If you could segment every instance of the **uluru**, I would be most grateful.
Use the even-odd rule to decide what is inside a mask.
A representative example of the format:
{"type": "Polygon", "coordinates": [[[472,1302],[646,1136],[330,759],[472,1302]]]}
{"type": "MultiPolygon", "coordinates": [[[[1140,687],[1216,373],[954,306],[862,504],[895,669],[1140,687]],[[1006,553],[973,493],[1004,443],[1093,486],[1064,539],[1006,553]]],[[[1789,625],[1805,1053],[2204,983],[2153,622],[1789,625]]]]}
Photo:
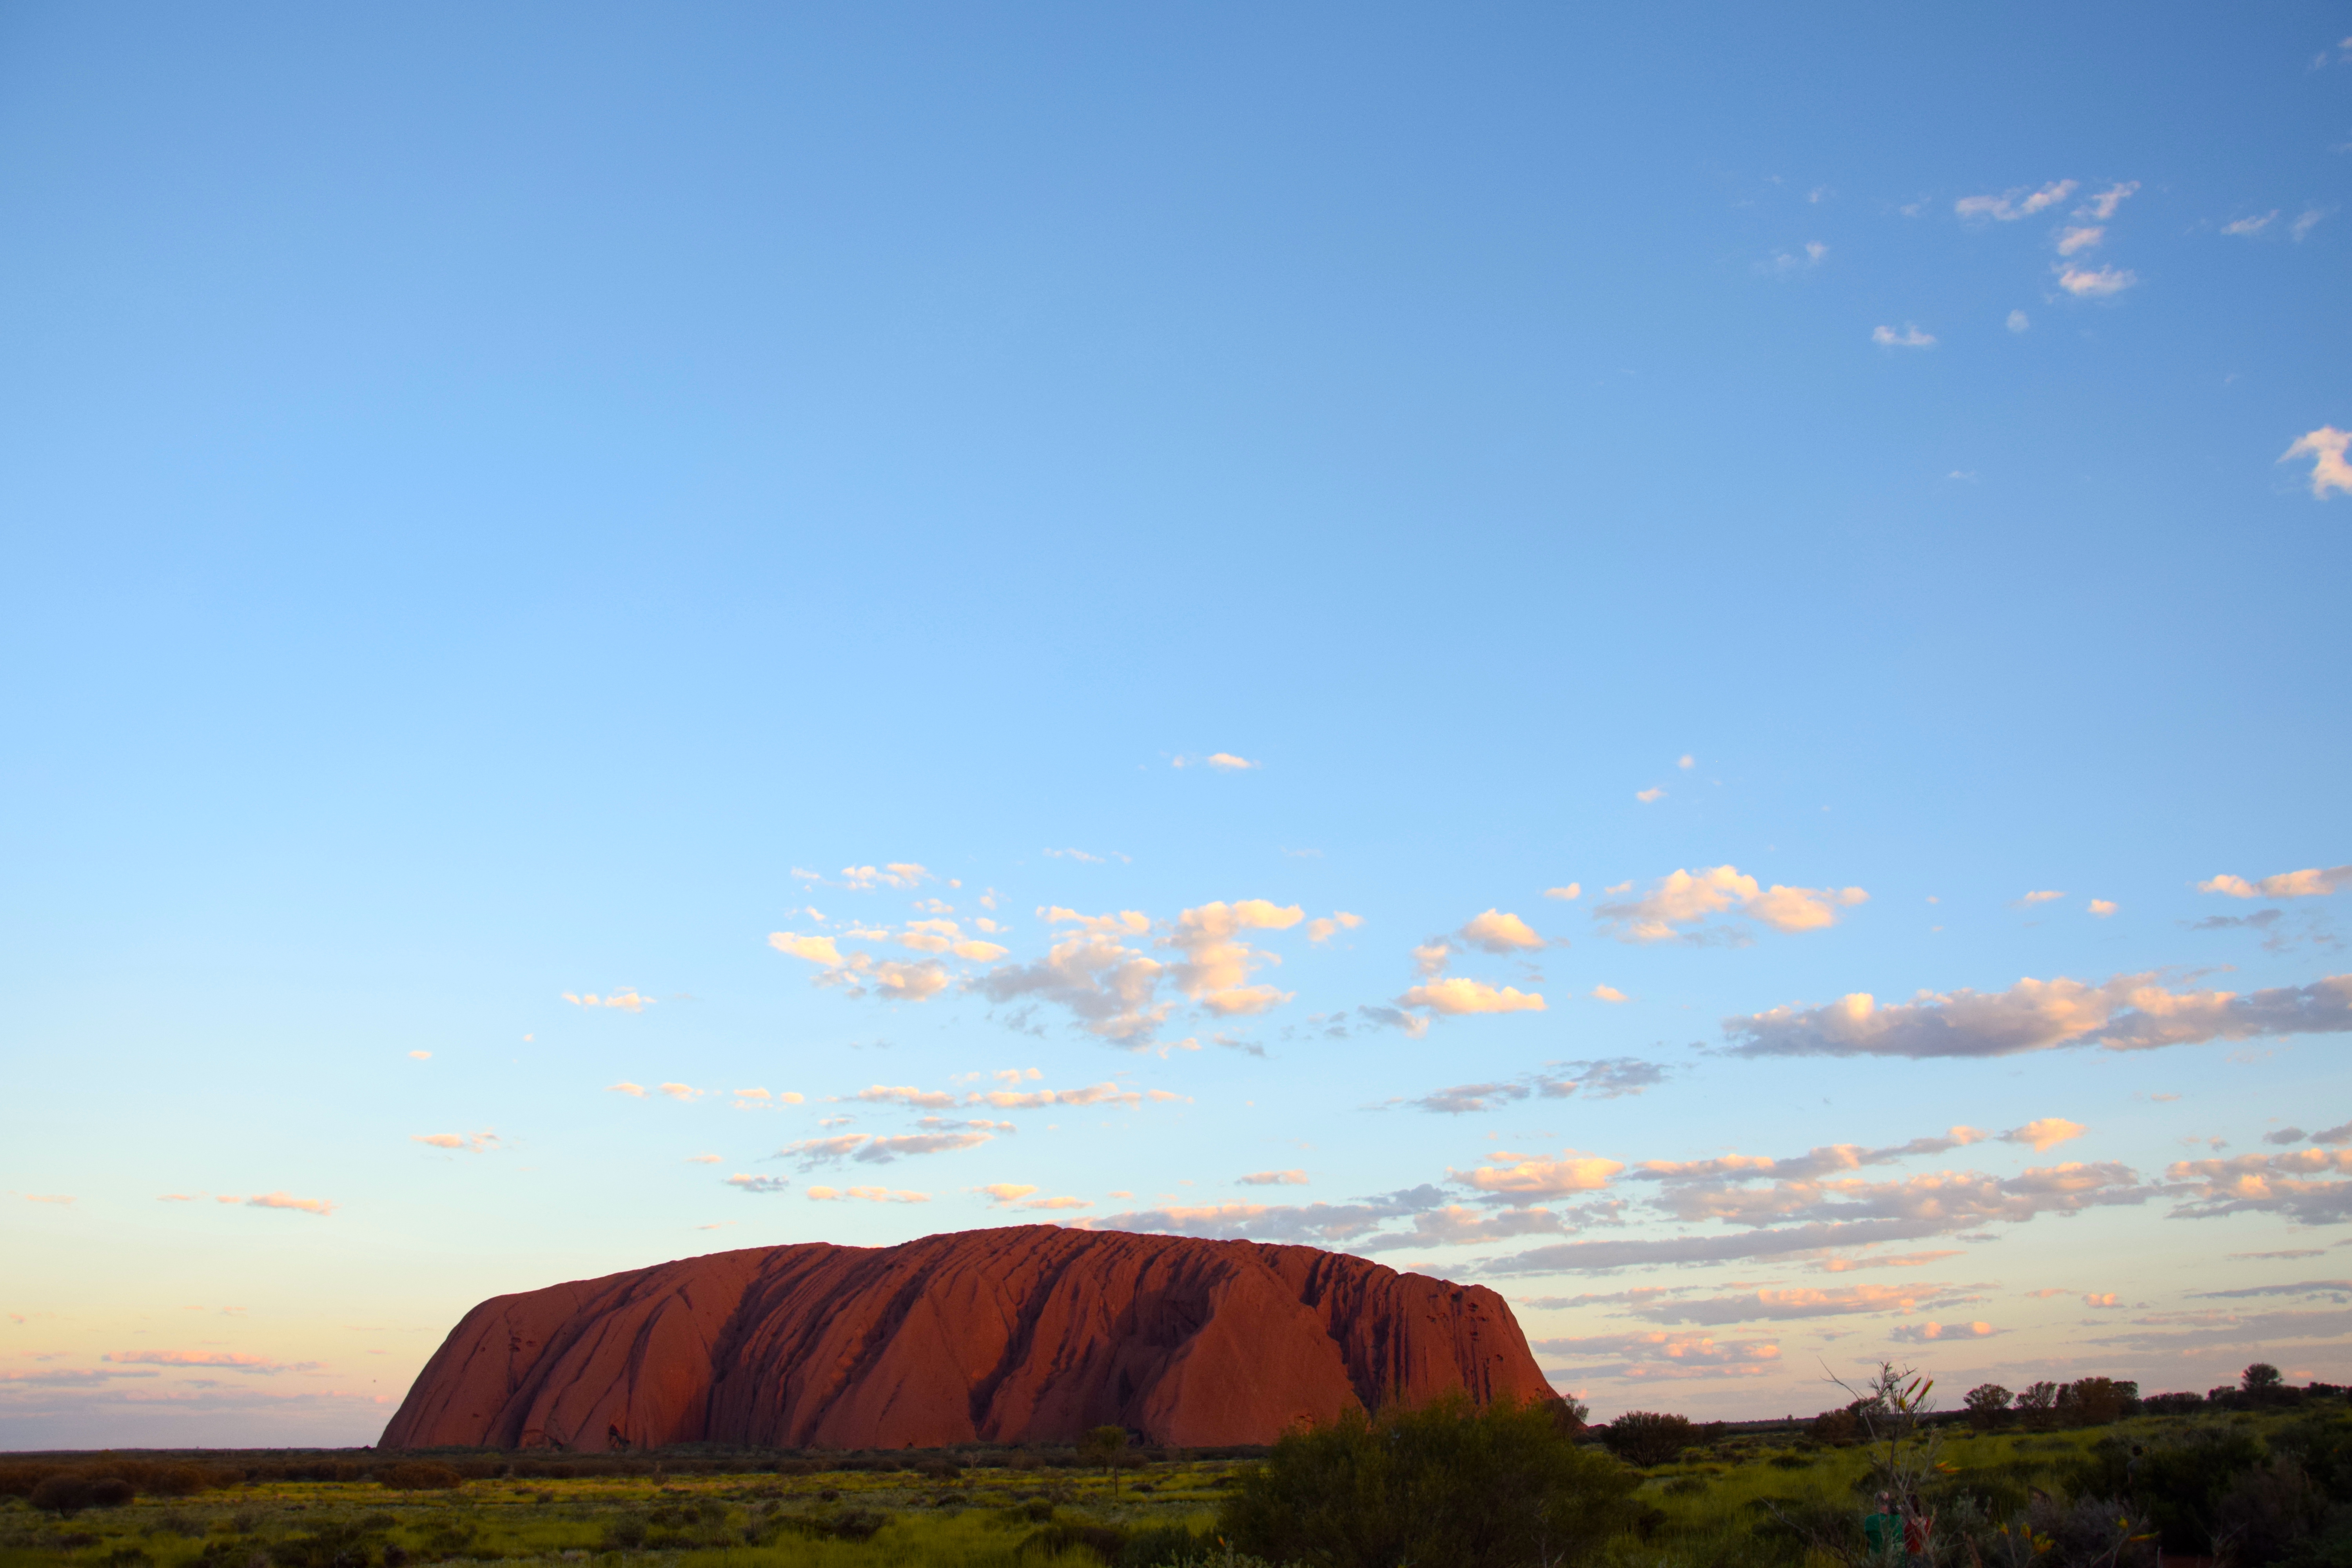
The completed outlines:
{"type": "Polygon", "coordinates": [[[467,1311],[419,1375],[380,1439],[384,1447],[471,1446],[594,1452],[688,1442],[840,1448],[1067,1441],[1097,1426],[1122,1426],[1149,1442],[1196,1446],[1269,1443],[1296,1425],[1459,1391],[1475,1403],[1552,1396],[1507,1302],[1486,1287],[1462,1286],[1313,1247],[1027,1226],[938,1235],[879,1249],[814,1243],[730,1251],[491,1299],[467,1311]]]}

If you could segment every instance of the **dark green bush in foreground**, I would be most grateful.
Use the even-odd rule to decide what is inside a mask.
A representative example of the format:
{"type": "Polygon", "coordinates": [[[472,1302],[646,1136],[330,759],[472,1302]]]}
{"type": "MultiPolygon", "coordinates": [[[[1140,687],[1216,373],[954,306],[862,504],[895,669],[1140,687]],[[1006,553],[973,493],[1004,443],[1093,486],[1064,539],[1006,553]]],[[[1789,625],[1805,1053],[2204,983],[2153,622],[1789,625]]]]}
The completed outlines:
{"type": "Polygon", "coordinates": [[[1391,1568],[1399,1563],[1447,1563],[1452,1568],[1507,1568],[1574,1562],[1635,1521],[1640,1512],[1630,1498],[1640,1479],[1610,1458],[1572,1442],[1543,1403],[1497,1404],[1479,1411],[1456,1395],[1417,1409],[1385,1410],[1376,1419],[1348,1412],[1336,1424],[1283,1438],[1263,1465],[1245,1474],[1220,1516],[1220,1531],[1239,1550],[1276,1563],[1299,1563],[1310,1568],[1391,1568]]]}

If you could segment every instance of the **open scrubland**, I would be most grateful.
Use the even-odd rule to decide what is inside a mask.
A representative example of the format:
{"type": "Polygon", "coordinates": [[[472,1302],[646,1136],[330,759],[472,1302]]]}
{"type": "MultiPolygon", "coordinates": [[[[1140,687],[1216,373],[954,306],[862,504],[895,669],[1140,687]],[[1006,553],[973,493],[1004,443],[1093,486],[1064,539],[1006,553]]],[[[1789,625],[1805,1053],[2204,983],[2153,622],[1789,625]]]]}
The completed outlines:
{"type": "Polygon", "coordinates": [[[2253,1567],[2352,1568],[2352,1412],[2339,1395],[2063,1426],[2047,1412],[1982,1411],[1892,1423],[1864,1410],[1860,1432],[1836,1418],[1737,1430],[1649,1418],[1577,1431],[1553,1410],[1407,1412],[1287,1439],[1272,1450],[1175,1451],[1119,1446],[818,1455],[682,1449],[625,1456],[357,1451],[13,1456],[0,1464],[0,1568],[415,1568],[433,1563],[569,1563],[612,1568],[979,1568],[982,1565],[1306,1563],[1331,1568],[1584,1563],[1607,1568],[1816,1567],[1903,1562],[1899,1545],[1871,1554],[1861,1521],[1893,1476],[1936,1521],[1928,1555],[1966,1568],[2157,1568],[2158,1552],[2253,1567]]]}

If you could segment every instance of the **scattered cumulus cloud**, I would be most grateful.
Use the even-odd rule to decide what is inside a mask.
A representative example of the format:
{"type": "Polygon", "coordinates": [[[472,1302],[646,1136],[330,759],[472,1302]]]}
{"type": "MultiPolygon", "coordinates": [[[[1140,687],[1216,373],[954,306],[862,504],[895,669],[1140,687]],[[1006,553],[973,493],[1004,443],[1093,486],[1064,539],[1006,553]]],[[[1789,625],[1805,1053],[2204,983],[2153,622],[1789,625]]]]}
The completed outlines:
{"type": "Polygon", "coordinates": [[[1261,767],[1261,763],[1229,752],[1219,752],[1211,754],[1203,760],[1209,767],[1222,771],[1239,771],[1253,770],[1261,767]]]}
{"type": "Polygon", "coordinates": [[[2005,321],[2006,329],[2012,333],[2022,333],[2028,331],[2031,326],[2030,319],[2026,312],[2021,309],[2013,309],[2008,315],[2005,321]]]}
{"type": "Polygon", "coordinates": [[[1499,986],[1467,977],[1455,976],[1430,981],[1412,988],[1397,999],[1396,1007],[1406,1010],[1424,1009],[1430,1014],[1452,1016],[1546,1010],[1546,1002],[1539,993],[1524,993],[1510,985],[1499,986]]]}
{"type": "Polygon", "coordinates": [[[2039,1154],[2058,1144],[2082,1136],[2086,1130],[2083,1124],[2060,1117],[2048,1117],[2036,1120],[2001,1134],[2000,1141],[2029,1145],[2039,1154]]]}
{"type": "Polygon", "coordinates": [[[804,1170],[845,1160],[872,1163],[886,1163],[903,1157],[961,1151],[992,1142],[995,1134],[990,1131],[962,1131],[887,1135],[850,1133],[798,1141],[778,1149],[775,1158],[796,1160],[804,1170]]]}
{"type": "Polygon", "coordinates": [[[1626,1168],[1622,1162],[1570,1150],[1556,1157],[1496,1152],[1482,1165],[1465,1173],[1448,1170],[1448,1179],[1484,1193],[1504,1194],[1522,1199],[1548,1198],[1601,1189],[1626,1168]]]}
{"type": "Polygon", "coordinates": [[[2243,899],[2290,899],[2329,896],[2346,885],[2352,885],[2352,864],[2325,868],[2308,868],[2270,876],[2252,881],[2225,873],[2196,884],[2198,892],[2243,899]]]}
{"type": "Polygon", "coordinates": [[[2326,215],[2324,211],[2315,208],[2302,213],[2289,226],[2290,238],[2298,243],[2305,239],[2308,235],[2326,215]]]}
{"type": "Polygon", "coordinates": [[[804,1196],[814,1201],[854,1201],[910,1204],[929,1202],[929,1194],[910,1191],[894,1191],[878,1186],[853,1186],[844,1190],[818,1184],[809,1188],[804,1196]]]}
{"type": "Polygon", "coordinates": [[[2135,286],[2137,281],[2136,274],[2128,269],[2105,265],[2095,268],[2080,266],[2062,266],[2057,268],[2059,287],[2078,299],[2095,299],[2109,298],[2135,286]]]}
{"type": "Polygon", "coordinates": [[[2111,916],[2117,911],[2119,906],[2114,901],[2094,898],[2088,901],[2087,908],[2088,912],[2095,917],[2103,919],[2111,916]]]}
{"type": "Polygon", "coordinates": [[[2265,214],[2237,219],[2222,226],[2221,232],[2227,236],[2251,237],[2259,235],[2280,216],[2276,208],[2265,214]]]}
{"type": "Polygon", "coordinates": [[[788,1178],[739,1173],[726,1178],[726,1184],[742,1192],[760,1194],[782,1193],[789,1189],[792,1184],[788,1178]]]}
{"type": "Polygon", "coordinates": [[[1330,917],[1311,919],[1307,924],[1307,933],[1311,943],[1320,944],[1340,931],[1356,930],[1364,923],[1362,917],[1344,911],[1336,911],[1330,917]]]}
{"type": "Polygon", "coordinates": [[[1836,924],[1839,910],[1866,902],[1869,895],[1861,888],[1813,889],[1776,885],[1767,889],[1731,864],[1692,871],[1677,868],[1641,898],[1595,905],[1593,917],[1607,923],[1619,941],[1640,943],[1705,939],[1694,930],[1712,915],[1735,911],[1788,934],[1822,929],[1836,924]]]}
{"type": "Polygon", "coordinates": [[[1596,984],[1590,994],[1594,999],[1612,1004],[1622,1003],[1628,1000],[1626,994],[1606,984],[1596,984]]]}
{"type": "Polygon", "coordinates": [[[642,995],[632,987],[625,987],[601,997],[593,992],[584,994],[562,993],[562,999],[574,1005],[589,1008],[605,1008],[637,1014],[655,1003],[655,999],[642,995]]]}
{"type": "Polygon", "coordinates": [[[647,1092],[644,1087],[630,1081],[624,1080],[606,1087],[606,1092],[618,1092],[634,1098],[644,1099],[647,1092]]]}
{"type": "Polygon", "coordinates": [[[1236,1178],[1240,1184],[1257,1186],[1286,1185],[1309,1185],[1309,1179],[1304,1169],[1293,1169],[1254,1173],[1236,1178]]]}
{"type": "Polygon", "coordinates": [[[2102,242],[2105,232],[2104,227],[2093,226],[2069,227],[2063,232],[2056,245],[2057,253],[2063,257],[2071,257],[2083,250],[2095,247],[2102,242]]]}
{"type": "Polygon", "coordinates": [[[1490,953],[1499,954],[1542,950],[1547,945],[1546,940],[1537,933],[1519,916],[1490,908],[1464,925],[1456,934],[1466,943],[1490,953]]]}
{"type": "Polygon", "coordinates": [[[1543,896],[1548,899],[1565,900],[1574,900],[1581,897],[1581,890],[1580,883],[1571,882],[1567,884],[1545,889],[1543,896]]]}

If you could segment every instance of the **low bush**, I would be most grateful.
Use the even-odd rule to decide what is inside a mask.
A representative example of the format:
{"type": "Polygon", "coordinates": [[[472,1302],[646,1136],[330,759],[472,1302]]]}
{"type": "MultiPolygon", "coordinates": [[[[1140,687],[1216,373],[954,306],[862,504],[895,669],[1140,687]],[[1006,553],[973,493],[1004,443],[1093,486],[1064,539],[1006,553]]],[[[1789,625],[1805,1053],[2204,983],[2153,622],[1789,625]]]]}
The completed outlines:
{"type": "Polygon", "coordinates": [[[1510,1568],[1528,1562],[1568,1563],[1587,1554],[1641,1516],[1631,1497],[1640,1479],[1613,1459],[1571,1441],[1540,1403],[1499,1402],[1479,1410],[1456,1394],[1418,1408],[1391,1407],[1374,1417],[1349,1411],[1332,1425],[1286,1436],[1261,1464],[1244,1472],[1220,1513],[1219,1532],[1242,1552],[1312,1568],[1391,1568],[1398,1563],[1445,1563],[1452,1568],[1510,1568]]]}
{"type": "Polygon", "coordinates": [[[136,1492],[130,1483],[118,1477],[60,1472],[47,1477],[32,1489],[26,1500],[33,1508],[68,1518],[87,1509],[121,1507],[132,1501],[136,1492]]]}
{"type": "Polygon", "coordinates": [[[382,1467],[375,1471],[374,1479],[387,1489],[409,1491],[454,1489],[463,1485],[466,1478],[454,1467],[432,1461],[406,1461],[382,1467]]]}

